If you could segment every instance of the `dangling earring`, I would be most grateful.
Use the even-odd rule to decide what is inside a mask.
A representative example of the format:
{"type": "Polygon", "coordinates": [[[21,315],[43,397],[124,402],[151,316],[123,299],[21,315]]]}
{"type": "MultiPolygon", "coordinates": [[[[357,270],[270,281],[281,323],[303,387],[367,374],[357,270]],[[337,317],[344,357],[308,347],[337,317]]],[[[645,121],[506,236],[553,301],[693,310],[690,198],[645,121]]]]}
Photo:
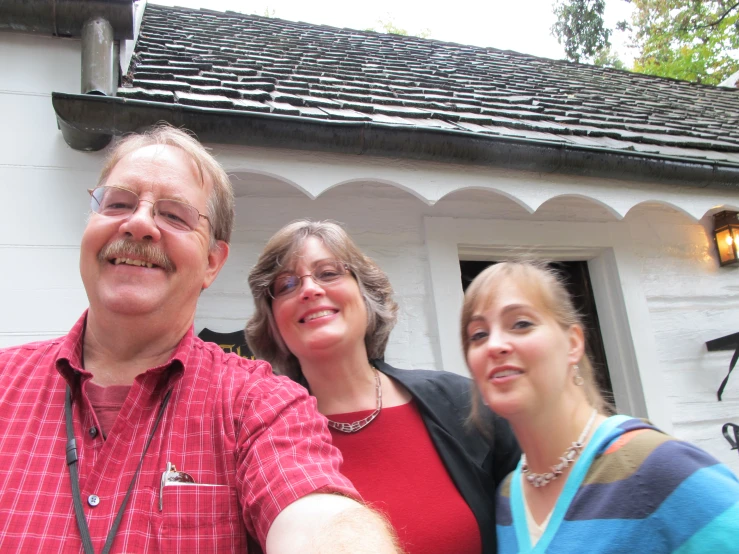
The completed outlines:
{"type": "Polygon", "coordinates": [[[583,385],[585,381],[580,372],[580,368],[576,363],[573,367],[574,373],[573,377],[573,381],[576,386],[581,386],[583,385]]]}

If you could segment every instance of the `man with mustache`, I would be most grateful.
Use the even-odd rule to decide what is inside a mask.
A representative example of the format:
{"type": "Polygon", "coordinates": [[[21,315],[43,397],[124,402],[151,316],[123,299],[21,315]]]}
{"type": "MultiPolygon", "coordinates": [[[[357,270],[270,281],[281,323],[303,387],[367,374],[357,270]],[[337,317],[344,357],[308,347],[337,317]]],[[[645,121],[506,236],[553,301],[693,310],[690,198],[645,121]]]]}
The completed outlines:
{"type": "Polygon", "coordinates": [[[80,270],[90,306],[66,337],[0,350],[0,551],[5,552],[246,552],[252,536],[267,553],[397,552],[384,520],[360,503],[352,484],[339,473],[340,455],[331,444],[326,425],[306,391],[284,378],[274,377],[267,363],[239,358],[193,336],[193,323],[199,293],[212,284],[227,259],[233,219],[233,194],[227,174],[194,138],[172,127],[160,126],[142,135],[131,135],[113,147],[91,199],[91,211],[80,248],[80,270]]]}

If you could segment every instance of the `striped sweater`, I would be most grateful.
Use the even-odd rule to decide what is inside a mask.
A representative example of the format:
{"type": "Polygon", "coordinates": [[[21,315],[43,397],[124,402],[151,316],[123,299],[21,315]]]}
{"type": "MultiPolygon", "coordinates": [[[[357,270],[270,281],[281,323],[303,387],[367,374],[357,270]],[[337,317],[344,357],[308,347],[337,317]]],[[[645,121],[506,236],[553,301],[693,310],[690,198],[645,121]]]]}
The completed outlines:
{"type": "Polygon", "coordinates": [[[625,416],[613,416],[600,425],[572,468],[543,535],[535,547],[531,547],[523,502],[520,464],[506,479],[498,490],[496,512],[499,554],[518,553],[658,553],[739,553],[739,481],[728,468],[697,447],[665,435],[646,422],[625,416]]]}

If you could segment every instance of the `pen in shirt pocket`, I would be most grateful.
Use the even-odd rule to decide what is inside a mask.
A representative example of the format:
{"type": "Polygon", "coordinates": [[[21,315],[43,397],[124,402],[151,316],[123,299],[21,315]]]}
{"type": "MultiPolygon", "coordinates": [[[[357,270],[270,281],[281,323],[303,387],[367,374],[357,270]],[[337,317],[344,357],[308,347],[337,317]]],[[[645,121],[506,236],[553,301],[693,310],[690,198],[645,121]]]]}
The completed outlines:
{"type": "Polygon", "coordinates": [[[205,484],[197,483],[192,476],[185,472],[177,470],[174,464],[167,462],[167,466],[161,477],[159,496],[159,510],[163,511],[163,501],[164,487],[176,485],[189,485],[197,487],[226,487],[229,485],[211,484],[205,484]]]}
{"type": "Polygon", "coordinates": [[[195,480],[187,473],[178,471],[175,466],[175,465],[168,461],[165,470],[162,474],[160,485],[159,498],[159,510],[163,511],[163,495],[164,487],[168,485],[174,485],[186,483],[195,484],[195,480]]]}

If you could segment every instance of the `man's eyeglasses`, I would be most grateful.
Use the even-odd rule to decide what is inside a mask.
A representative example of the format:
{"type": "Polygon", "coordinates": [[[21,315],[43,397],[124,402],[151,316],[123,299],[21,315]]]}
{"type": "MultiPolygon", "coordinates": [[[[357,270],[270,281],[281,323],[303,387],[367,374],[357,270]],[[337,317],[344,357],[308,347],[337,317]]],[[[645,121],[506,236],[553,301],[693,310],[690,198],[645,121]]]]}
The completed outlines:
{"type": "MultiPolygon", "coordinates": [[[[145,201],[151,203],[154,222],[160,229],[178,232],[191,232],[197,227],[201,217],[210,223],[209,218],[201,213],[193,206],[185,202],[171,199],[160,199],[153,202],[145,201]]],[[[115,186],[101,186],[88,190],[91,196],[90,208],[93,212],[107,217],[128,218],[136,211],[141,200],[137,194],[130,190],[115,186]]]]}
{"type": "Polygon", "coordinates": [[[349,270],[349,265],[336,261],[323,261],[318,264],[310,274],[303,275],[291,274],[282,274],[277,277],[267,290],[273,299],[290,296],[299,290],[303,278],[307,277],[311,277],[315,283],[321,286],[330,285],[343,277],[349,270]]]}

